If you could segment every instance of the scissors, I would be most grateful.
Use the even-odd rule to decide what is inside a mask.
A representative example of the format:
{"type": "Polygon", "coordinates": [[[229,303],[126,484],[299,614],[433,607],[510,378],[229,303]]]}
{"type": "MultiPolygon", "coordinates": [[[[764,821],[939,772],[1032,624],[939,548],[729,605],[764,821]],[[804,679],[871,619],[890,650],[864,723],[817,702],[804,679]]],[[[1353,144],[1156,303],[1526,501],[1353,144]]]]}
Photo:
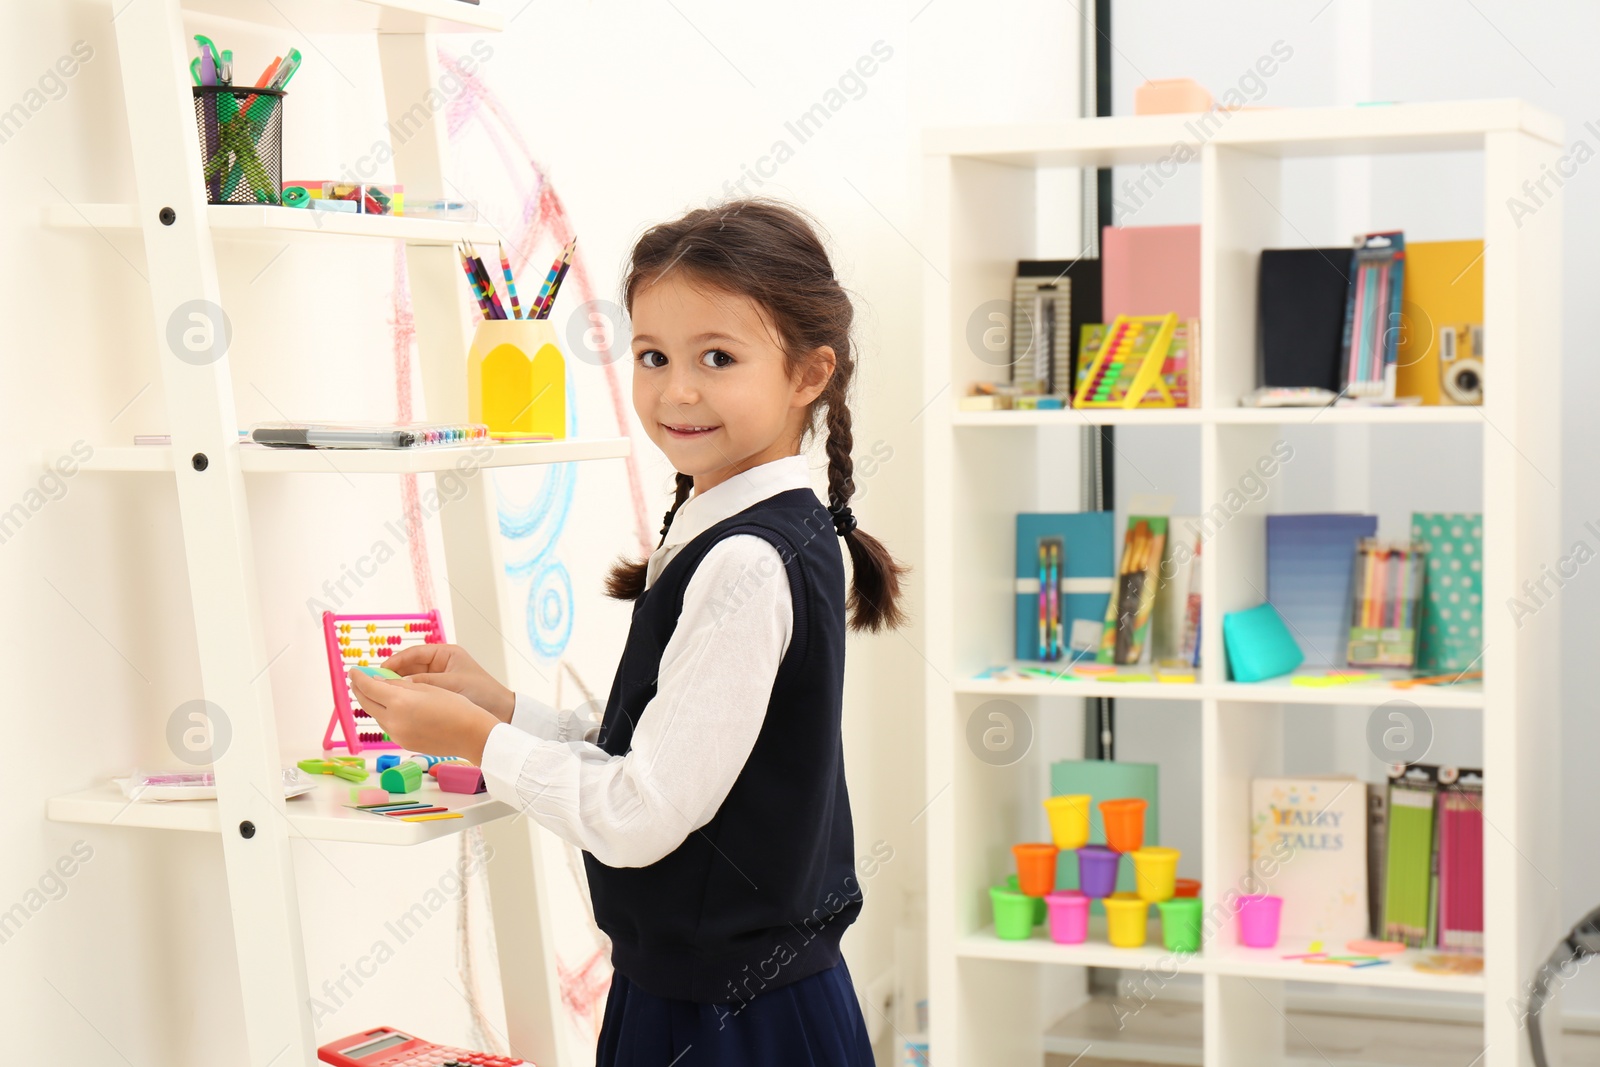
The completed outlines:
{"type": "Polygon", "coordinates": [[[311,774],[330,774],[352,782],[363,782],[369,777],[364,760],[361,756],[333,756],[326,758],[309,758],[301,760],[297,763],[299,769],[311,774]]]}

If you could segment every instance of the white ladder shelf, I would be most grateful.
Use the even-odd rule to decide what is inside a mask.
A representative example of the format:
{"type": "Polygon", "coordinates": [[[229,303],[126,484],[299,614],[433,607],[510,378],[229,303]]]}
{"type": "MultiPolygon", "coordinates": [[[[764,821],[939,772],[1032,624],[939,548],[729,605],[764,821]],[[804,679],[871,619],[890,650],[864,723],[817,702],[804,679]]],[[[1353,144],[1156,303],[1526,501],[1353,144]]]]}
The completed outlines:
{"type": "MultiPolygon", "coordinates": [[[[262,453],[240,448],[228,357],[197,366],[167,349],[166,324],[180,306],[199,300],[222,307],[213,241],[220,238],[364,237],[405,240],[426,406],[438,418],[464,418],[467,319],[460,296],[460,272],[451,243],[482,228],[424,220],[341,217],[336,226],[312,226],[287,208],[207,207],[194,120],[184,19],[185,10],[305,32],[377,32],[386,101],[421,99],[438,78],[430,32],[499,32],[503,16],[456,0],[142,0],[122,7],[115,21],[119,53],[141,59],[121,64],[138,197],[135,205],[98,205],[46,217],[56,225],[137,228],[143,235],[162,384],[172,443],[171,448],[97,448],[91,470],[172,472],[176,483],[205,700],[228,709],[233,739],[215,760],[216,802],[129,807],[106,785],[51,799],[47,814],[57,821],[219,833],[224,850],[250,1067],[318,1063],[290,841],[293,837],[412,845],[480,825],[495,859],[487,868],[495,934],[498,952],[511,1049],[542,1067],[576,1064],[588,1053],[563,1034],[554,956],[546,951],[551,918],[538,902],[549,898],[530,823],[485,797],[460,821],[390,827],[375,819],[358,822],[340,802],[345,786],[330,779],[314,796],[286,805],[279,782],[281,758],[259,611],[244,475],[257,472],[410,473],[453,469],[467,449],[342,455],[262,453]]],[[[506,677],[506,648],[493,618],[500,614],[498,537],[488,476],[465,479],[466,497],[440,514],[457,641],[471,647],[488,671],[506,677]]],[[[495,446],[472,462],[479,468],[622,457],[630,451],[628,438],[495,446]]],[[[396,179],[414,189],[444,189],[444,124],[435,122],[395,148],[396,179]]]]}

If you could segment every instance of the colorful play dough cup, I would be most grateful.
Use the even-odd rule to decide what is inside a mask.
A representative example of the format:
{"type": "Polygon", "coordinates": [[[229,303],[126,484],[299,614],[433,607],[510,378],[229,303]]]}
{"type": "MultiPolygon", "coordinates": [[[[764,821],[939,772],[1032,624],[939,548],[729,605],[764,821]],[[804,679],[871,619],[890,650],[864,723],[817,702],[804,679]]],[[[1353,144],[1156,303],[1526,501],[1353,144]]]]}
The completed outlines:
{"type": "Polygon", "coordinates": [[[1101,845],[1087,845],[1077,850],[1080,889],[1087,898],[1100,899],[1110,896],[1115,890],[1121,856],[1116,852],[1101,845]]]}
{"type": "Polygon", "coordinates": [[[1164,945],[1169,951],[1193,953],[1200,950],[1202,927],[1203,904],[1197,897],[1175,897],[1158,903],[1164,945]]]}
{"type": "Polygon", "coordinates": [[[1000,886],[991,886],[989,890],[993,910],[996,938],[1011,940],[1025,940],[1031,936],[1034,925],[1033,921],[1035,904],[1033,898],[1000,886]]]}
{"type": "Polygon", "coordinates": [[[1084,942],[1087,935],[1089,898],[1078,890],[1059,890],[1050,893],[1043,900],[1048,903],[1050,936],[1054,942],[1066,944],[1078,944],[1084,942]]]}
{"type": "Polygon", "coordinates": [[[1133,948],[1145,945],[1148,922],[1148,902],[1131,893],[1117,893],[1104,899],[1103,903],[1108,917],[1108,941],[1115,947],[1133,948]]]}
{"type": "Polygon", "coordinates": [[[1176,878],[1174,885],[1174,895],[1181,898],[1196,897],[1200,896],[1201,882],[1194,879],[1176,878]]]}
{"type": "Polygon", "coordinates": [[[1091,796],[1084,794],[1052,796],[1044,800],[1043,804],[1048,814],[1054,842],[1059,849],[1070,850],[1082,847],[1089,841],[1091,796]]]}
{"type": "Polygon", "coordinates": [[[1238,897],[1238,929],[1240,943],[1248,947],[1259,948],[1270,948],[1277,945],[1283,899],[1277,895],[1249,894],[1238,897]]]}
{"type": "Polygon", "coordinates": [[[1144,820],[1147,803],[1143,798],[1119,798],[1100,802],[1100,808],[1105,828],[1107,846],[1120,853],[1135,852],[1143,846],[1144,820]]]}
{"type": "Polygon", "coordinates": [[[1057,847],[1050,843],[1022,843],[1013,846],[1012,850],[1016,861],[1019,890],[1029,897],[1043,897],[1055,888],[1057,847]]]}
{"type": "MultiPolygon", "coordinates": [[[[1034,926],[1043,925],[1047,920],[1047,905],[1044,897],[1031,898],[1035,903],[1034,926]]],[[[1014,892],[1020,892],[1017,875],[1013,874],[1007,876],[1005,887],[1014,892]]]]}
{"type": "Polygon", "coordinates": [[[1170,899],[1175,895],[1176,870],[1180,854],[1178,849],[1157,846],[1146,846],[1132,853],[1130,857],[1134,868],[1137,894],[1151,904],[1170,899]]]}

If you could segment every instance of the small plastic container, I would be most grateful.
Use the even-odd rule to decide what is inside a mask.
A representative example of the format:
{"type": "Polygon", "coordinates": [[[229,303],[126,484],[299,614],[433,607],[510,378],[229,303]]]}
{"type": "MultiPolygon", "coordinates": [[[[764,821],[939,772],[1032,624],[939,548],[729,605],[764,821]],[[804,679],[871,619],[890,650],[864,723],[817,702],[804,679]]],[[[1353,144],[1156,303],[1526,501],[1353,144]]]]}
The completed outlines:
{"type": "Polygon", "coordinates": [[[1108,897],[1115,891],[1121,855],[1105,846],[1087,845],[1077,850],[1080,889],[1087,898],[1100,899],[1108,897]]]}
{"type": "Polygon", "coordinates": [[[1120,853],[1131,853],[1143,847],[1144,821],[1147,803],[1143,798],[1119,798],[1100,802],[1099,806],[1105,827],[1106,843],[1111,849],[1120,853]]]}
{"type": "Polygon", "coordinates": [[[1017,867],[1019,890],[1029,897],[1043,897],[1055,888],[1058,849],[1053,843],[1021,843],[1012,847],[1017,867]]]}
{"type": "MultiPolygon", "coordinates": [[[[1048,911],[1045,897],[1031,898],[1035,903],[1034,926],[1043,925],[1047,920],[1048,911]]],[[[1020,892],[1017,875],[1013,874],[1007,876],[1005,887],[1015,892],[1020,892]]]]}
{"type": "Polygon", "coordinates": [[[1042,802],[1048,814],[1054,842],[1059,849],[1066,850],[1077,849],[1088,843],[1090,831],[1090,812],[1092,796],[1085,794],[1051,796],[1042,802]]]}
{"type": "Polygon", "coordinates": [[[1033,898],[1001,886],[991,886],[989,890],[993,911],[996,938],[1008,940],[1025,940],[1032,936],[1035,905],[1033,898]]]}
{"type": "Polygon", "coordinates": [[[1177,878],[1174,883],[1174,896],[1181,898],[1199,897],[1201,888],[1201,882],[1195,879],[1177,878]]]}
{"type": "Polygon", "coordinates": [[[1156,903],[1170,899],[1175,895],[1176,870],[1181,850],[1159,846],[1146,846],[1132,853],[1130,857],[1134,869],[1137,894],[1149,903],[1156,903]]]}
{"type": "Polygon", "coordinates": [[[1103,900],[1108,919],[1108,940],[1114,947],[1135,948],[1146,943],[1148,920],[1148,902],[1131,893],[1116,893],[1103,900]]]}
{"type": "Polygon", "coordinates": [[[1198,897],[1174,897],[1157,904],[1160,914],[1164,946],[1170,951],[1192,953],[1198,952],[1201,946],[1203,905],[1198,897]]]}
{"type": "Polygon", "coordinates": [[[1279,896],[1266,894],[1249,894],[1238,897],[1238,930],[1240,943],[1251,948],[1273,948],[1278,942],[1283,899],[1279,896]]]}
{"type": "Polygon", "coordinates": [[[1078,890],[1058,890],[1050,893],[1043,900],[1048,904],[1050,936],[1054,942],[1065,944],[1079,944],[1086,940],[1090,899],[1078,890]]]}

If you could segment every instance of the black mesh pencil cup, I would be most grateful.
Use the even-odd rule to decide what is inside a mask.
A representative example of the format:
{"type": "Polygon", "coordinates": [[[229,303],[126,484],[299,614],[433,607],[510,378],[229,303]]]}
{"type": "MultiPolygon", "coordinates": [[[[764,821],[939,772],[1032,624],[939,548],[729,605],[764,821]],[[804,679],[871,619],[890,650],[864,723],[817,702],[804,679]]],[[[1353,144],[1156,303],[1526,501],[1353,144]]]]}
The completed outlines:
{"type": "Polygon", "coordinates": [[[208,204],[279,204],[281,200],[282,172],[282,115],[284,91],[232,86],[195,86],[193,92],[208,204]]]}

